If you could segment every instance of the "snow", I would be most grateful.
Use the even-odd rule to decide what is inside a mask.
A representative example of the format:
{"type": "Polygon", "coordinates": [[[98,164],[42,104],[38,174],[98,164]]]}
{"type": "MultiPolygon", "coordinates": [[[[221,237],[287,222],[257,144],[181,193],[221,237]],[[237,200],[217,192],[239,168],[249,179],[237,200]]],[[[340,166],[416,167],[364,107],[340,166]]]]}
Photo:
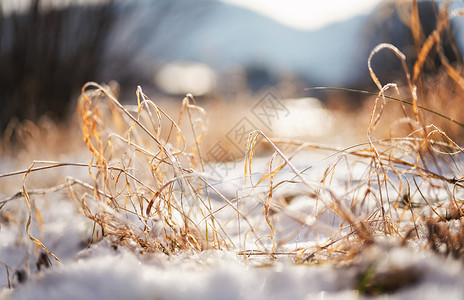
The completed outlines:
{"type": "Polygon", "coordinates": [[[216,251],[208,251],[189,255],[185,254],[168,259],[154,255],[146,262],[147,258],[140,258],[126,249],[114,250],[103,245],[99,245],[93,248],[91,254],[63,266],[59,266],[43,273],[24,285],[19,286],[11,295],[14,299],[28,299],[32,296],[36,299],[145,299],[150,296],[159,299],[242,299],[248,298],[259,299],[272,299],[287,298],[300,299],[317,296],[324,290],[325,296],[353,294],[342,290],[338,292],[336,287],[341,284],[335,272],[330,271],[327,267],[311,268],[280,263],[259,268],[249,266],[239,257],[232,252],[216,251]]]}
{"type": "MultiPolygon", "coordinates": [[[[4,290],[1,299],[237,299],[359,299],[358,294],[352,289],[355,273],[351,268],[334,268],[328,265],[313,266],[292,264],[284,260],[271,262],[244,262],[243,258],[230,251],[207,251],[199,253],[185,253],[169,257],[162,254],[141,255],[124,248],[113,249],[109,243],[102,242],[90,249],[80,252],[75,259],[67,263],[47,269],[12,291],[4,290]]],[[[374,249],[369,253],[371,260],[379,260],[378,269],[407,268],[415,268],[425,275],[418,285],[406,288],[395,294],[381,297],[387,299],[436,299],[441,296],[450,299],[460,299],[464,291],[462,284],[464,274],[460,262],[440,259],[428,253],[419,253],[407,248],[394,247],[385,251],[385,249],[374,249]]]]}
{"type": "MultiPolygon", "coordinates": [[[[92,224],[63,193],[54,193],[34,199],[43,217],[43,231],[37,230],[37,224],[33,224],[32,234],[41,238],[45,245],[63,261],[61,265],[50,257],[52,266],[38,271],[36,264],[38,251],[24,235],[23,222],[1,223],[0,261],[8,266],[10,283],[16,287],[9,290],[6,269],[0,267],[0,280],[3,287],[0,293],[0,299],[357,299],[364,298],[355,290],[361,274],[373,266],[378,274],[391,272],[406,272],[418,277],[417,281],[393,293],[380,295],[380,299],[436,299],[441,296],[450,299],[461,299],[464,294],[462,262],[448,258],[440,257],[428,251],[418,251],[420,247],[404,247],[392,238],[379,239],[351,264],[324,263],[320,264],[304,263],[295,263],[294,255],[279,255],[272,257],[265,255],[239,255],[239,250],[259,249],[252,238],[245,242],[238,237],[237,222],[230,222],[225,227],[238,247],[228,250],[182,251],[169,256],[161,253],[143,253],[137,245],[115,246],[109,237],[87,248],[85,241],[92,229],[92,224]],[[29,277],[25,282],[20,283],[15,273],[23,269],[29,277]]],[[[278,249],[282,253],[313,246],[316,242],[328,239],[341,221],[331,210],[323,209],[322,202],[316,203],[309,195],[303,195],[295,188],[295,195],[291,201],[274,215],[275,235],[280,242],[278,249]]],[[[226,194],[231,194],[240,184],[239,170],[232,170],[226,184],[215,186],[226,194]]],[[[250,203],[250,221],[261,234],[269,231],[261,212],[253,213],[254,204],[250,203]]],[[[22,202],[9,202],[10,211],[25,212],[22,202]]],[[[256,158],[254,170],[266,169],[267,159],[256,158]]],[[[230,218],[234,212],[226,208],[217,216],[223,220],[230,218]]],[[[270,239],[263,239],[263,243],[267,249],[272,246],[270,239]]],[[[308,165],[310,161],[296,159],[295,163],[308,165]]],[[[242,236],[247,225],[242,221],[242,236]]],[[[313,155],[314,162],[319,161],[318,155],[313,155]]],[[[291,173],[283,171],[283,178],[291,173]]],[[[307,178],[319,176],[316,172],[307,178]]],[[[343,191],[338,187],[338,194],[343,191]]]]}

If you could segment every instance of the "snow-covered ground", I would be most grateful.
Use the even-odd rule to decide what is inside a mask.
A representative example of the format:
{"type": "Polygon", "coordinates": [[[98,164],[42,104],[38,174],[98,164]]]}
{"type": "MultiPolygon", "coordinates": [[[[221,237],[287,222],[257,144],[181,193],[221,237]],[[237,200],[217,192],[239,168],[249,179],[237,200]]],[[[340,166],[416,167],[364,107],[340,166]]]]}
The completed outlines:
{"type": "MultiPolygon", "coordinates": [[[[295,265],[290,259],[282,259],[275,261],[248,261],[231,251],[207,251],[199,253],[185,253],[169,257],[162,254],[148,255],[138,255],[126,249],[114,249],[107,243],[103,242],[79,254],[75,259],[64,264],[51,268],[32,278],[12,291],[4,290],[2,296],[11,299],[357,299],[361,297],[353,289],[356,272],[353,268],[334,268],[328,265],[313,266],[295,265]]],[[[462,285],[463,273],[459,262],[445,261],[427,253],[418,253],[410,249],[394,248],[380,254],[372,254],[371,259],[376,258],[383,268],[398,268],[410,267],[423,274],[420,282],[413,286],[381,298],[396,299],[462,299],[464,289],[462,285]]]]}
{"type": "MultiPolygon", "coordinates": [[[[462,262],[437,256],[429,251],[420,251],[416,248],[399,246],[395,240],[381,239],[348,265],[327,263],[318,264],[308,263],[295,263],[295,254],[284,254],[273,257],[266,255],[239,255],[237,249],[180,252],[170,256],[160,253],[141,253],[135,244],[127,247],[115,246],[108,238],[83,250],[83,241],[91,229],[91,223],[73,209],[74,205],[62,195],[61,199],[51,199],[48,209],[42,209],[44,221],[43,242],[63,261],[60,265],[50,257],[52,266],[38,271],[37,258],[31,245],[15,222],[1,224],[0,260],[6,266],[0,270],[2,288],[0,299],[356,299],[363,298],[357,290],[360,274],[375,265],[379,274],[399,274],[408,285],[394,293],[380,296],[386,299],[435,299],[442,297],[449,299],[461,299],[464,294],[462,262]],[[25,273],[25,282],[19,282],[17,272],[25,273]],[[6,288],[10,284],[14,289],[6,288]]],[[[310,199],[297,199],[287,212],[302,214],[310,199]]],[[[292,242],[280,247],[289,251],[304,247],[304,243],[297,246],[292,242]]],[[[280,222],[292,229],[291,218],[280,222]]],[[[311,241],[315,235],[307,235],[304,240],[311,241]]]]}
{"type": "MultiPolygon", "coordinates": [[[[386,299],[436,299],[441,296],[450,299],[462,299],[464,294],[462,261],[437,256],[429,251],[423,251],[418,247],[403,247],[394,239],[379,239],[373,246],[364,248],[364,253],[348,264],[328,262],[324,263],[303,262],[305,246],[309,250],[314,244],[330,237],[338,226],[332,211],[316,215],[316,202],[301,191],[301,186],[275,193],[296,195],[286,207],[272,216],[275,226],[275,239],[281,241],[275,256],[261,255],[257,252],[240,253],[241,250],[262,249],[253,237],[249,237],[249,242],[241,244],[247,224],[241,221],[241,236],[234,221],[224,225],[236,246],[229,249],[199,251],[182,251],[169,256],[161,253],[143,253],[138,245],[116,246],[109,237],[89,247],[86,242],[93,230],[93,225],[63,191],[38,196],[34,201],[40,209],[43,221],[41,234],[35,227],[31,234],[41,238],[46,247],[62,260],[61,264],[49,256],[51,266],[47,268],[44,264],[38,264],[41,251],[29,241],[24,233],[24,225],[27,214],[23,198],[16,199],[17,203],[8,202],[4,205],[1,225],[0,256],[1,299],[357,299],[366,297],[358,292],[361,276],[374,265],[378,274],[394,274],[406,282],[404,287],[393,293],[379,296],[386,299]]],[[[226,181],[216,186],[225,196],[230,197],[243,183],[239,164],[226,181]]],[[[270,231],[263,219],[262,206],[250,205],[249,220],[260,237],[270,231]]],[[[325,155],[305,153],[306,161],[295,159],[298,166],[316,164],[325,155]]],[[[223,209],[219,221],[226,221],[234,212],[223,209]]],[[[267,159],[262,158],[255,161],[255,170],[266,165],[267,159]]],[[[268,238],[263,238],[263,245],[269,250],[272,246],[268,238]]],[[[221,207],[223,203],[218,200],[214,204],[221,207]]]]}

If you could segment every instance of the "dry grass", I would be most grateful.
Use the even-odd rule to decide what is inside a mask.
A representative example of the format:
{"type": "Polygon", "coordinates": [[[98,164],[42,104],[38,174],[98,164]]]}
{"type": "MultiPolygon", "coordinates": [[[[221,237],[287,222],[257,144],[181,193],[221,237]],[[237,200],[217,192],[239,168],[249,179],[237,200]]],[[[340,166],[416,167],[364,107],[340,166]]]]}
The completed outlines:
{"type": "MultiPolygon", "coordinates": [[[[250,133],[244,162],[243,186],[248,188],[237,192],[236,196],[224,195],[215,185],[218,181],[205,173],[208,162],[202,147],[208,126],[208,117],[205,110],[197,105],[191,95],[185,96],[175,120],[138,88],[136,107],[123,107],[107,87],[88,82],[83,88],[78,110],[84,143],[91,154],[89,163],[34,163],[26,170],[0,175],[0,179],[23,174],[22,191],[0,202],[1,207],[16,199],[25,198],[29,213],[26,228],[31,240],[52,255],[41,241],[29,234],[31,219],[40,220],[40,213],[32,204],[34,195],[65,189],[84,214],[99,227],[92,239],[110,237],[114,243],[136,248],[142,251],[159,251],[169,254],[183,250],[232,249],[247,257],[255,255],[291,255],[300,263],[317,263],[325,261],[347,264],[382,237],[390,237],[405,245],[412,245],[458,258],[463,255],[463,148],[451,138],[462,135],[463,124],[456,121],[462,108],[463,79],[460,69],[450,66],[442,55],[444,73],[432,79],[421,79],[421,69],[431,48],[439,46],[439,35],[449,18],[443,11],[436,31],[418,46],[418,57],[411,75],[407,69],[404,55],[392,45],[382,43],[372,51],[368,61],[379,51],[393,51],[403,64],[408,85],[400,88],[392,83],[382,85],[371,68],[371,75],[380,90],[373,100],[367,128],[367,142],[344,149],[339,149],[304,142],[272,139],[259,130],[250,133]],[[34,191],[27,187],[30,174],[69,165],[88,169],[89,181],[69,178],[62,184],[48,190],[34,191]],[[286,242],[312,232],[326,231],[328,227],[332,231],[324,239],[316,240],[313,246],[301,246],[290,251],[285,250],[286,242]],[[273,152],[266,165],[256,176],[255,152],[258,143],[264,143],[273,152]],[[296,214],[288,210],[295,198],[302,195],[315,206],[312,215],[296,214]],[[311,152],[306,151],[323,151],[326,157],[315,164],[308,164],[302,169],[294,160],[311,152]],[[298,225],[283,234],[279,223],[285,217],[298,225]],[[238,243],[227,229],[232,223],[238,226],[238,243]],[[246,240],[254,243],[257,247],[247,248],[246,240]],[[295,185],[299,187],[295,195],[289,196],[295,185]],[[229,210],[229,220],[220,215],[229,210]],[[431,86],[428,81],[435,82],[433,88],[417,88],[431,86]],[[392,107],[399,111],[400,115],[395,114],[392,107]]],[[[375,274],[369,269],[361,275],[358,290],[370,295],[381,289],[393,291],[405,282],[391,281],[391,274],[375,274]]],[[[407,278],[410,270],[404,270],[407,278]]]]}

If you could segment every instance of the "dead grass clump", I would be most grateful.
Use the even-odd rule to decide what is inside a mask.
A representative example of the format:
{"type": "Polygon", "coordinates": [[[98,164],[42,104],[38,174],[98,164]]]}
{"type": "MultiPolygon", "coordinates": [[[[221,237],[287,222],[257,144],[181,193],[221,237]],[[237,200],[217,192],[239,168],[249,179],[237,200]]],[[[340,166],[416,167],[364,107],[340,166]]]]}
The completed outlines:
{"type": "MultiPolygon", "coordinates": [[[[449,16],[445,7],[441,12],[436,29],[418,45],[418,55],[411,72],[407,66],[407,57],[392,44],[380,44],[372,50],[368,60],[370,74],[379,91],[370,107],[371,111],[367,129],[367,142],[347,148],[333,154],[341,158],[327,168],[319,188],[312,182],[312,187],[316,192],[316,201],[322,200],[322,209],[330,209],[339,217],[328,221],[338,225],[339,232],[331,235],[326,242],[302,251],[302,258],[319,256],[324,257],[321,253],[326,253],[326,260],[345,264],[365,253],[365,249],[374,243],[379,236],[403,240],[406,244],[462,259],[461,232],[461,219],[464,213],[462,174],[464,149],[460,145],[464,124],[454,114],[454,110],[460,111],[463,79],[461,67],[451,66],[441,53],[440,58],[444,67],[442,73],[433,80],[443,82],[442,86],[431,86],[429,77],[422,77],[422,70],[432,48],[436,47],[440,55],[440,34],[445,29],[449,19],[464,14],[462,11],[455,11],[449,16]],[[394,83],[381,83],[370,63],[372,58],[381,51],[391,51],[400,62],[407,85],[400,88],[394,83]],[[349,171],[346,180],[336,181],[345,174],[347,167],[349,171]],[[341,185],[346,193],[338,194],[341,185]]],[[[300,142],[299,147],[314,147],[300,142]]]]}
{"type": "MultiPolygon", "coordinates": [[[[436,112],[441,112],[449,118],[458,121],[462,121],[461,117],[464,113],[464,85],[459,85],[453,80],[450,77],[446,70],[441,72],[432,78],[428,78],[424,80],[424,106],[436,112]]],[[[428,120],[439,127],[458,143],[463,143],[464,127],[462,124],[457,124],[454,122],[450,122],[435,114],[427,113],[426,115],[428,120]]],[[[462,78],[464,78],[464,74],[461,66],[456,67],[456,73],[462,78]]]]}
{"type": "Polygon", "coordinates": [[[81,115],[84,141],[93,157],[89,165],[89,171],[93,179],[93,192],[82,195],[72,194],[81,202],[84,213],[101,227],[103,236],[109,235],[115,236],[122,242],[131,240],[147,251],[161,250],[167,253],[188,249],[202,250],[207,248],[224,246],[224,241],[226,236],[212,214],[212,208],[207,195],[207,185],[200,173],[204,166],[199,146],[205,133],[206,114],[201,108],[191,103],[193,98],[188,95],[184,100],[180,113],[179,121],[175,121],[138,89],[137,96],[138,105],[131,111],[122,106],[106,88],[90,82],[84,86],[79,110],[81,115]],[[100,101],[108,101],[109,113],[116,126],[114,131],[108,128],[104,114],[100,107],[100,101]],[[180,127],[183,116],[187,117],[194,142],[188,143],[180,127]],[[170,125],[164,132],[163,119],[168,120],[170,125]]]}
{"type": "Polygon", "coordinates": [[[456,259],[462,257],[464,253],[464,222],[461,215],[454,217],[458,219],[454,221],[444,221],[438,222],[435,220],[427,220],[426,224],[427,232],[427,239],[430,249],[435,252],[447,256],[451,256],[456,259]]]}
{"type": "MultiPolygon", "coordinates": [[[[380,44],[371,52],[368,63],[371,76],[380,91],[375,99],[367,132],[369,148],[363,154],[370,158],[369,168],[363,184],[366,189],[362,200],[352,198],[350,203],[362,203],[372,196],[377,204],[377,209],[370,215],[359,216],[348,220],[356,238],[354,243],[347,242],[348,249],[355,249],[364,243],[370,244],[372,235],[382,235],[399,237],[407,241],[412,235],[419,244],[436,252],[461,258],[460,225],[454,225],[454,233],[450,228],[449,219],[454,219],[459,223],[463,215],[462,186],[462,160],[463,150],[452,137],[456,137],[459,142],[462,137],[463,124],[455,117],[453,110],[460,111],[462,98],[454,95],[461,95],[464,90],[461,67],[454,67],[450,65],[441,51],[440,36],[450,18],[463,15],[464,11],[455,11],[449,17],[446,6],[441,10],[437,28],[418,47],[418,55],[411,74],[408,69],[405,56],[395,46],[388,44],[380,44]],[[381,84],[370,64],[371,58],[380,51],[392,51],[401,62],[407,85],[402,91],[393,83],[381,84]],[[421,77],[423,67],[433,46],[437,48],[444,70],[435,80],[444,84],[437,87],[424,84],[428,80],[421,77]],[[402,110],[403,116],[390,123],[390,135],[379,138],[374,134],[381,127],[386,127],[385,123],[380,127],[383,118],[388,117],[387,104],[393,100],[402,110]],[[356,224],[367,224],[371,234],[365,235],[364,225],[357,228],[356,224]],[[413,229],[406,231],[405,223],[413,224],[413,229]],[[391,91],[395,94],[386,95],[386,91],[391,91]],[[404,89],[408,93],[404,97],[404,89]],[[447,133],[452,132],[453,136],[447,133]]],[[[361,157],[360,152],[350,153],[361,157]]],[[[416,17],[412,8],[411,18],[416,17]]]]}
{"type": "MultiPolygon", "coordinates": [[[[43,115],[36,123],[29,120],[25,120],[21,122],[17,120],[12,120],[6,128],[1,137],[0,150],[1,157],[14,157],[21,161],[30,161],[31,159],[52,160],[63,154],[69,153],[70,149],[74,149],[82,144],[76,131],[77,127],[74,120],[68,122],[67,126],[61,126],[48,117],[43,115]]],[[[20,168],[25,166],[17,166],[20,168]]]]}
{"type": "Polygon", "coordinates": [[[412,267],[410,267],[386,270],[379,273],[375,266],[371,266],[361,273],[357,279],[358,280],[356,290],[361,294],[369,296],[374,296],[384,294],[390,294],[407,287],[409,287],[419,282],[422,276],[419,270],[412,267]]]}

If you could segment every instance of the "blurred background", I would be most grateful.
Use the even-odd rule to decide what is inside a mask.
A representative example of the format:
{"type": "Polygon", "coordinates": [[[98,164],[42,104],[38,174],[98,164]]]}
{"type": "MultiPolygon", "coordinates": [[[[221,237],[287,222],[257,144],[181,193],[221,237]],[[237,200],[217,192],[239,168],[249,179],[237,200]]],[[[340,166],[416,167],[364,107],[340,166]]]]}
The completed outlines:
{"type": "MultiPolygon", "coordinates": [[[[336,96],[330,91],[308,91],[304,89],[317,86],[357,88],[372,91],[377,90],[368,73],[367,59],[371,50],[378,44],[384,42],[392,43],[407,55],[410,69],[417,55],[417,42],[410,31],[408,15],[412,1],[386,1],[374,0],[338,1],[192,0],[143,0],[123,1],[83,0],[79,1],[27,0],[0,0],[0,128],[4,131],[12,121],[37,120],[45,115],[56,121],[65,121],[74,110],[81,86],[88,81],[111,82],[121,101],[134,101],[136,85],[141,85],[152,99],[173,99],[179,102],[186,93],[193,93],[199,101],[208,100],[229,103],[242,101],[271,86],[284,98],[317,97],[324,106],[334,97],[343,98],[343,108],[358,107],[362,105],[361,95],[347,93],[336,96]]],[[[460,65],[464,47],[464,28],[462,19],[455,18],[442,36],[444,54],[452,65],[460,65]]],[[[383,84],[393,80],[404,80],[401,64],[391,52],[384,51],[373,58],[373,67],[383,84]]],[[[439,1],[419,1],[418,5],[422,34],[419,38],[423,41],[435,29],[440,5],[445,4],[439,1]]],[[[437,73],[441,67],[437,54],[432,53],[426,67],[426,72],[437,73]]],[[[464,6],[463,1],[451,1],[449,10],[464,6]]]]}

